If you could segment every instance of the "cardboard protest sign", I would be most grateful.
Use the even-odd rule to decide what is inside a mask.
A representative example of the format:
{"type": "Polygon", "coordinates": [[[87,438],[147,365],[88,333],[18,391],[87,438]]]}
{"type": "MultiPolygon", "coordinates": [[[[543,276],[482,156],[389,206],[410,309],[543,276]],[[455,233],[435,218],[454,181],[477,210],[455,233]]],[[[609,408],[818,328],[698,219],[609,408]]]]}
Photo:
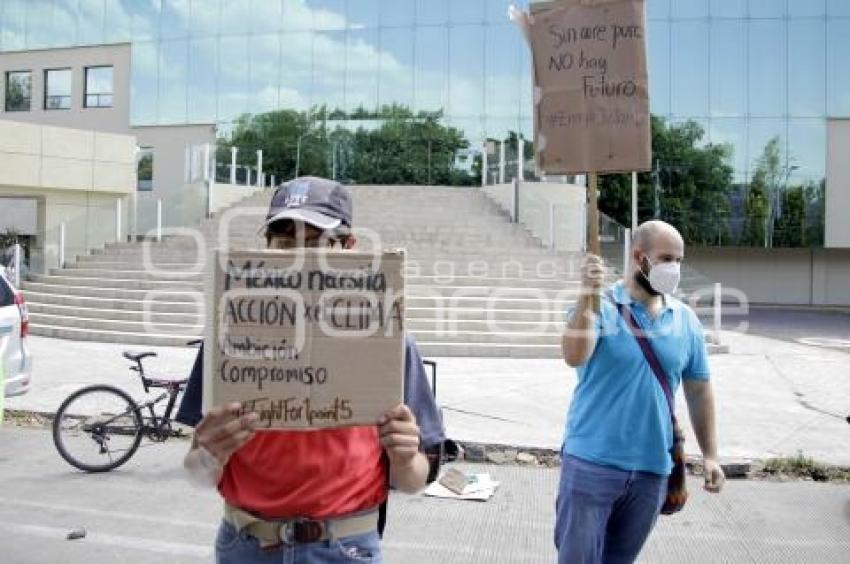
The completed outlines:
{"type": "Polygon", "coordinates": [[[535,133],[538,168],[548,174],[649,170],[651,165],[650,124],[646,52],[644,0],[559,0],[532,4],[531,14],[520,23],[532,46],[535,87],[535,133]]]}
{"type": "Polygon", "coordinates": [[[402,251],[379,254],[313,249],[286,251],[235,251],[214,253],[207,279],[208,312],[204,367],[204,410],[234,402],[242,403],[243,412],[258,412],[261,428],[308,429],[376,424],[380,415],[402,402],[404,359],[404,255],[402,251]]]}

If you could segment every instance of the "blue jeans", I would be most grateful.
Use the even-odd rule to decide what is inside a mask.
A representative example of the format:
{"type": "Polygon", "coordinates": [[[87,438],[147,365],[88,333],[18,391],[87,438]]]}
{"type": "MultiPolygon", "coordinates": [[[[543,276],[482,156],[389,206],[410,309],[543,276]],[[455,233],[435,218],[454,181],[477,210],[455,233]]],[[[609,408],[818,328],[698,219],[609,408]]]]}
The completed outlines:
{"type": "Polygon", "coordinates": [[[216,564],[321,564],[382,563],[380,544],[377,532],[354,536],[304,544],[282,545],[264,550],[260,546],[259,541],[243,531],[239,532],[229,523],[223,521],[219,528],[215,544],[216,564]]]}
{"type": "Polygon", "coordinates": [[[667,477],[649,473],[624,471],[591,463],[567,454],[562,461],[560,485],[556,503],[555,544],[558,550],[558,563],[563,564],[609,564],[630,563],[635,560],[654,526],[666,496],[667,477]]]}

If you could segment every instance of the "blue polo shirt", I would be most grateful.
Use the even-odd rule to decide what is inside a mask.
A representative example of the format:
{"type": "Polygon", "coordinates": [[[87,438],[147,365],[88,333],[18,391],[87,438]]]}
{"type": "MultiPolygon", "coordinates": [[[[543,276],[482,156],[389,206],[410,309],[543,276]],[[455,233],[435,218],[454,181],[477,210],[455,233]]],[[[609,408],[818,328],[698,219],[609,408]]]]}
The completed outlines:
{"type": "MultiPolygon", "coordinates": [[[[664,394],[629,327],[610,300],[603,296],[601,311],[596,320],[597,344],[589,360],[577,369],[578,381],[568,413],[564,443],[562,452],[590,462],[629,471],[642,471],[668,476],[672,467],[670,454],[673,438],[669,409],[664,394]]],[[[652,319],[643,304],[633,301],[621,280],[611,287],[615,301],[630,306],[639,324],[647,334],[668,378],[671,390],[675,394],[682,379],[708,380],[709,374],[706,347],[702,327],[694,312],[686,305],[671,296],[665,296],[663,309],[656,319],[652,319]]]]}

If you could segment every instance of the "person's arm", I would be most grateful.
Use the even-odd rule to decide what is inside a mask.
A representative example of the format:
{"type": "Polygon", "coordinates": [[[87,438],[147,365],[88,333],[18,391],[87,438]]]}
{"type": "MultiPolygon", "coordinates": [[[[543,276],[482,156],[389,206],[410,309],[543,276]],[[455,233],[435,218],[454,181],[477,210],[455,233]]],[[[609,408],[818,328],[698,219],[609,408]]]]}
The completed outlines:
{"type": "Polygon", "coordinates": [[[202,418],[196,427],[190,449],[184,458],[184,467],[189,473],[190,480],[197,484],[213,487],[220,481],[223,470],[232,455],[253,437],[258,419],[256,412],[240,416],[239,411],[241,407],[237,402],[225,407],[216,407],[202,418]]]}
{"type": "Polygon", "coordinates": [[[413,414],[409,407],[402,404],[386,413],[379,421],[379,431],[381,443],[386,450],[390,465],[390,484],[398,490],[410,494],[416,493],[425,487],[429,468],[427,457],[419,450],[420,442],[420,431],[413,414]]]}
{"type": "Polygon", "coordinates": [[[604,282],[605,272],[601,259],[594,255],[587,255],[582,266],[582,276],[580,294],[575,308],[569,320],[561,342],[563,359],[570,367],[577,367],[586,363],[594,351],[597,340],[596,324],[597,320],[597,313],[593,311],[593,297],[598,295],[604,282]]]}
{"type": "Polygon", "coordinates": [[[710,380],[704,379],[684,379],[683,384],[685,397],[687,401],[689,414],[696,437],[704,459],[705,490],[716,493],[722,489],[725,481],[725,476],[718,461],[714,401],[713,391],[710,380]]]}

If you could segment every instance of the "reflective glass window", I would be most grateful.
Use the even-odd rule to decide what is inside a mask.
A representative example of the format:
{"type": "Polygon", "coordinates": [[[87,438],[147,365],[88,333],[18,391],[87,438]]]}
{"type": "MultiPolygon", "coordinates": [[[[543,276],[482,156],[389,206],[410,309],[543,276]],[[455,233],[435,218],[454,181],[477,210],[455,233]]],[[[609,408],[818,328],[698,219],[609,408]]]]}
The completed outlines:
{"type": "Polygon", "coordinates": [[[783,18],[786,14],[786,0],[749,0],[749,16],[756,18],[783,18]]]}
{"type": "Polygon", "coordinates": [[[711,115],[720,117],[743,116],[747,115],[747,60],[745,56],[747,49],[746,25],[743,21],[730,19],[718,19],[711,22],[710,61],[710,73],[711,115]]]}
{"type": "Polygon", "coordinates": [[[848,24],[846,20],[839,19],[827,21],[827,62],[828,114],[833,117],[850,117],[850,72],[848,72],[848,61],[850,61],[850,33],[847,33],[848,24]]]}
{"type": "Polygon", "coordinates": [[[671,112],[670,95],[671,82],[670,69],[670,21],[650,21],[648,23],[648,41],[647,48],[651,112],[666,116],[671,112]]]}
{"type": "Polygon", "coordinates": [[[131,68],[131,120],[133,125],[146,125],[156,123],[156,109],[158,93],[157,88],[159,59],[158,48],[155,42],[137,42],[132,43],[131,68]]]}
{"type": "Polygon", "coordinates": [[[485,21],[485,0],[472,0],[456,1],[450,2],[450,12],[449,19],[452,24],[475,23],[481,23],[485,21]]]}
{"type": "Polygon", "coordinates": [[[0,35],[0,46],[4,51],[17,50],[22,50],[26,48],[26,4],[25,0],[5,0],[2,6],[2,21],[0,21],[0,29],[2,32],[0,35]]]}
{"type": "Polygon", "coordinates": [[[48,0],[29,0],[27,3],[26,26],[26,39],[27,49],[41,49],[54,46],[54,37],[52,31],[52,16],[53,8],[52,3],[48,0]]]}
{"type": "Polygon", "coordinates": [[[191,12],[189,20],[189,32],[192,37],[205,37],[212,36],[218,33],[221,14],[221,4],[220,0],[191,0],[191,12]]]}
{"type": "Polygon", "coordinates": [[[262,113],[274,110],[278,107],[279,81],[280,33],[268,33],[266,34],[254,34],[249,37],[249,71],[250,77],[249,106],[252,113],[262,113]]]}
{"type": "MultiPolygon", "coordinates": [[[[247,36],[222,36],[219,41],[219,66],[218,75],[219,79],[218,90],[217,120],[231,121],[242,114],[250,111],[248,104],[248,85],[249,77],[245,63],[249,58],[247,36]]],[[[309,83],[309,68],[308,70],[308,85],[309,83]]]]}
{"type": "Polygon", "coordinates": [[[352,29],[375,28],[379,26],[379,0],[357,0],[348,2],[348,16],[349,24],[352,29]]]}
{"type": "Polygon", "coordinates": [[[674,116],[692,117],[708,115],[708,78],[709,72],[708,24],[704,21],[690,21],[685,20],[672,22],[672,29],[672,88],[671,111],[674,116]]]}
{"type": "Polygon", "coordinates": [[[415,0],[381,0],[379,8],[380,21],[382,26],[390,27],[411,26],[414,24],[416,5],[415,0]]]}
{"type": "Polygon", "coordinates": [[[721,145],[727,145],[731,151],[730,162],[734,169],[733,183],[747,183],[747,153],[748,149],[747,140],[747,122],[745,118],[713,118],[710,123],[709,136],[712,144],[721,145]]]}
{"type": "Polygon", "coordinates": [[[44,71],[44,110],[66,110],[71,108],[72,96],[72,73],[71,69],[49,69],[44,71]]]}
{"type": "Polygon", "coordinates": [[[279,104],[281,108],[299,110],[308,110],[312,102],[313,64],[313,35],[309,32],[283,32],[281,36],[281,50],[279,76],[279,104]]]}
{"type": "Polygon", "coordinates": [[[399,104],[408,108],[412,107],[413,101],[413,45],[409,29],[386,28],[381,30],[380,39],[381,43],[379,96],[379,105],[399,104]]]}
{"type": "Polygon", "coordinates": [[[348,31],[334,31],[332,32],[317,32],[314,36],[314,57],[313,94],[314,104],[326,105],[330,112],[337,110],[346,111],[347,102],[346,97],[347,92],[346,81],[346,67],[348,60],[346,38],[348,31]]]}
{"type": "Polygon", "coordinates": [[[747,0],[711,0],[710,7],[711,16],[717,18],[744,18],[747,14],[747,0]]]}
{"type": "MultiPolygon", "coordinates": [[[[517,132],[521,130],[520,121],[517,117],[510,118],[504,117],[505,118],[492,117],[488,115],[485,119],[485,130],[487,138],[501,141],[508,139],[510,132],[517,132]]],[[[496,145],[496,152],[492,155],[488,155],[488,166],[491,170],[498,171],[499,148],[496,145]]]]}
{"type": "Polygon", "coordinates": [[[520,120],[520,135],[525,139],[530,141],[533,137],[533,120],[529,118],[524,118],[520,120]]]}
{"type": "Polygon", "coordinates": [[[789,113],[793,116],[822,116],[825,111],[825,101],[826,73],[825,65],[826,49],[824,38],[825,34],[825,19],[792,19],[789,23],[789,113]]]}
{"type": "Polygon", "coordinates": [[[519,114],[520,118],[531,120],[533,115],[533,89],[531,85],[532,65],[530,49],[525,48],[519,51],[519,57],[521,84],[519,84],[520,96],[520,110],[519,114]]]}
{"type": "Polygon", "coordinates": [[[194,123],[210,122],[216,120],[217,48],[217,41],[215,37],[190,38],[189,45],[189,61],[188,98],[191,102],[188,107],[188,121],[194,123]]]}
{"type": "Polygon", "coordinates": [[[504,24],[485,27],[486,43],[486,60],[485,85],[486,105],[485,112],[488,117],[496,117],[501,118],[518,115],[520,106],[520,89],[532,89],[529,79],[520,74],[520,64],[519,55],[523,49],[527,49],[523,39],[513,24],[504,24]]]}
{"type": "Polygon", "coordinates": [[[850,16],[850,2],[847,2],[847,0],[827,0],[827,12],[829,16],[850,16]]]}
{"type": "MultiPolygon", "coordinates": [[[[105,40],[110,43],[125,42],[129,42],[133,37],[133,6],[120,2],[107,2],[105,5],[105,40]]],[[[143,7],[142,10],[149,10],[149,7],[143,7]]],[[[54,22],[54,30],[57,28],[54,22]]]]}
{"type": "Polygon", "coordinates": [[[694,18],[707,17],[708,13],[709,3],[705,0],[676,0],[671,4],[672,12],[672,17],[677,18],[694,18]]]}
{"type": "Polygon", "coordinates": [[[282,29],[283,9],[283,5],[289,3],[285,1],[282,3],[278,1],[269,2],[265,0],[252,0],[251,5],[251,12],[250,16],[251,20],[250,26],[252,33],[261,34],[277,33],[282,29]]]}
{"type": "Polygon", "coordinates": [[[162,3],[162,10],[160,24],[160,38],[164,40],[180,38],[186,37],[189,31],[190,9],[190,0],[167,0],[162,3]]]}
{"type": "Polygon", "coordinates": [[[444,25],[448,22],[449,6],[450,0],[416,0],[416,20],[419,25],[444,25]]]}
{"type": "Polygon", "coordinates": [[[7,112],[18,111],[30,111],[32,98],[32,73],[29,71],[13,71],[5,73],[5,109],[7,112]]]}
{"type": "Polygon", "coordinates": [[[788,4],[789,14],[792,18],[801,16],[804,17],[818,17],[823,16],[826,12],[826,4],[825,0],[788,0],[788,4]]]}
{"type": "MultiPolygon", "coordinates": [[[[54,45],[59,46],[68,46],[76,44],[76,22],[77,0],[55,0],[53,7],[52,20],[53,18],[52,32],[54,36],[54,45]]],[[[3,34],[4,23],[0,23],[0,38],[3,34]]],[[[0,40],[0,46],[2,46],[2,40],[0,40]]]]}
{"type": "Polygon", "coordinates": [[[85,94],[84,103],[85,107],[94,108],[103,108],[112,107],[113,103],[114,86],[113,79],[113,66],[101,66],[99,67],[87,67],[85,70],[85,94]]]}
{"type": "Polygon", "coordinates": [[[785,115],[787,107],[787,71],[786,26],[783,20],[755,20],[750,23],[749,70],[749,107],[751,115],[768,117],[785,115]]]}
{"type": "Polygon", "coordinates": [[[784,165],[786,156],[787,136],[787,127],[788,123],[785,119],[771,118],[750,118],[749,123],[748,157],[749,161],[748,166],[751,178],[758,165],[759,160],[764,153],[767,146],[771,139],[775,138],[779,138],[780,162],[784,165]]]}
{"type": "Polygon", "coordinates": [[[159,69],[159,89],[157,121],[162,124],[169,123],[180,123],[186,121],[188,99],[187,98],[188,52],[188,40],[165,41],[161,42],[159,69]]]}
{"type": "Polygon", "coordinates": [[[379,54],[377,29],[365,29],[361,30],[351,30],[348,34],[348,53],[346,69],[346,97],[349,115],[361,109],[367,112],[372,112],[377,109],[378,101],[378,66],[379,54]]]}
{"type": "Polygon", "coordinates": [[[513,4],[519,4],[513,0],[486,0],[485,5],[485,18],[488,23],[499,24],[511,23],[508,19],[508,8],[513,4]]]}
{"type": "Polygon", "coordinates": [[[153,173],[154,151],[153,147],[140,147],[137,157],[137,191],[153,191],[153,173]]]}
{"type": "Polygon", "coordinates": [[[448,29],[444,27],[417,27],[414,32],[415,36],[415,53],[416,67],[415,72],[414,111],[429,111],[446,110],[448,103],[448,29]]]}
{"type": "MultiPolygon", "coordinates": [[[[222,35],[234,35],[247,33],[251,31],[253,7],[251,0],[223,0],[221,6],[221,18],[219,24],[219,30],[222,35]]],[[[300,2],[285,2],[285,4],[300,4],[300,2]]]]}
{"type": "MultiPolygon", "coordinates": [[[[365,0],[365,2],[358,1],[346,3],[346,0],[307,0],[306,4],[312,24],[312,29],[333,31],[346,29],[347,23],[347,4],[371,4],[372,7],[377,6],[377,0],[365,0]]],[[[291,7],[286,5],[291,2],[284,2],[284,13],[298,12],[301,8],[295,6],[291,7]]],[[[368,10],[370,6],[363,6],[368,10]]]]}
{"type": "Polygon", "coordinates": [[[484,27],[480,25],[464,25],[450,27],[450,73],[449,114],[455,118],[466,118],[483,114],[484,94],[484,27]]]}
{"type": "Polygon", "coordinates": [[[825,177],[826,157],[826,122],[822,119],[790,119],[788,127],[789,161],[790,165],[798,167],[790,172],[792,183],[819,182],[825,177]]]}
{"type": "Polygon", "coordinates": [[[476,117],[453,117],[445,119],[445,124],[450,127],[454,127],[462,131],[466,138],[470,142],[470,146],[475,147],[481,146],[485,137],[484,120],[480,115],[476,117]]]}
{"type": "Polygon", "coordinates": [[[80,0],[76,11],[77,19],[77,42],[80,44],[99,44],[104,42],[105,4],[102,0],[80,0]]]}
{"type": "Polygon", "coordinates": [[[650,19],[666,19],[670,17],[671,9],[671,0],[649,0],[647,3],[647,17],[650,19]]]}

